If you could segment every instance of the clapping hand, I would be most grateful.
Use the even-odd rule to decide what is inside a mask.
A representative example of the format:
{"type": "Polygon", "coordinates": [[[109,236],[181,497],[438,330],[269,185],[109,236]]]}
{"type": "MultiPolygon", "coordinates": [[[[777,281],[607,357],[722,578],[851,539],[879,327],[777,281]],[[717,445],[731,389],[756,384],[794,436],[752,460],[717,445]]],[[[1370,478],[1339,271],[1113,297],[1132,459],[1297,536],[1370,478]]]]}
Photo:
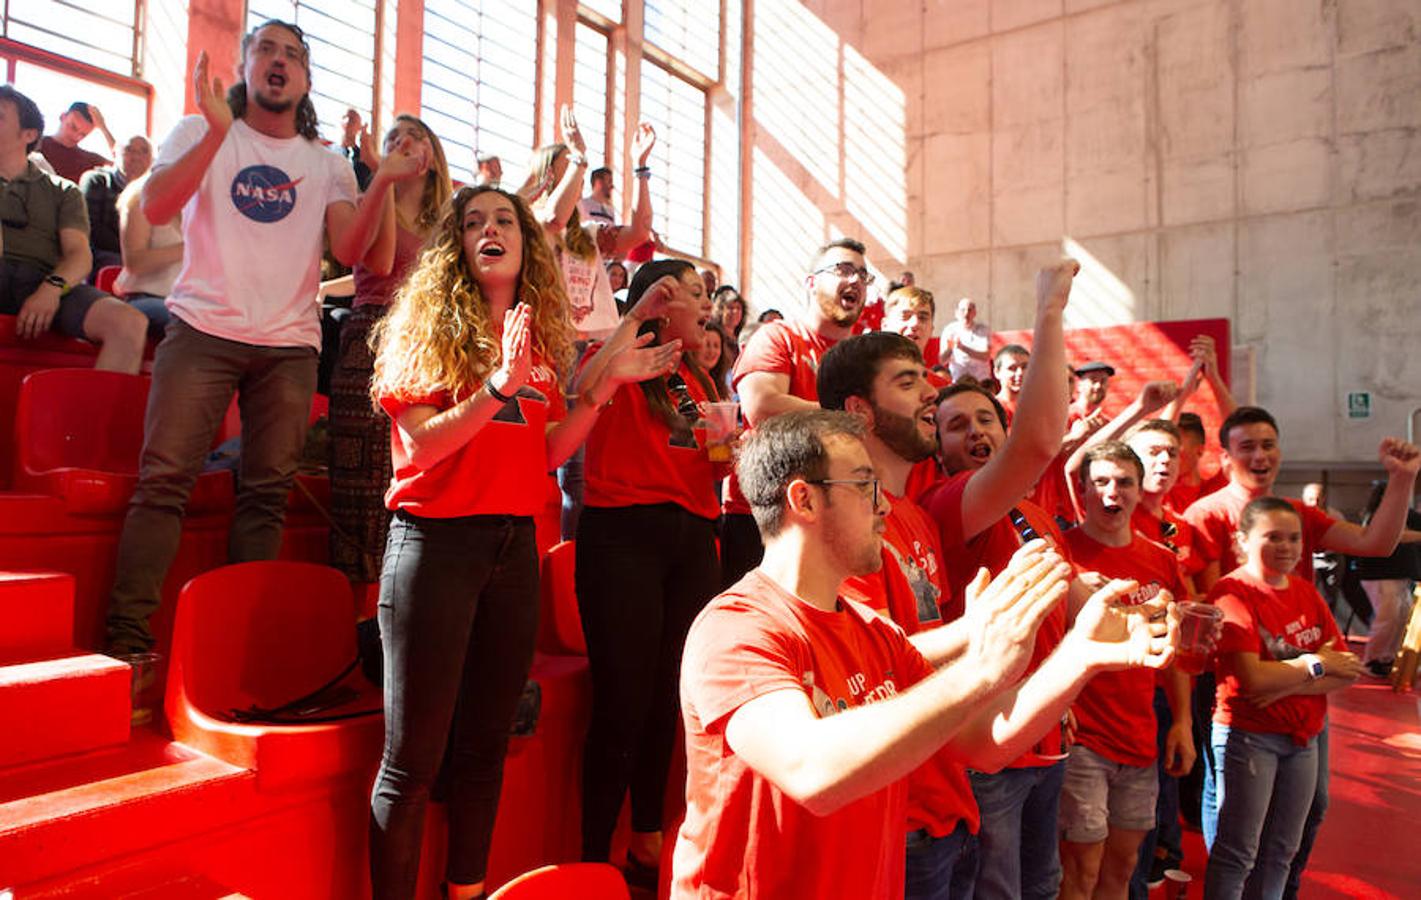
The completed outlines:
{"type": "Polygon", "coordinates": [[[531,311],[527,304],[519,303],[505,312],[501,340],[502,355],[500,368],[490,377],[491,384],[501,395],[512,396],[525,384],[531,372],[531,311]]]}
{"type": "Polygon", "coordinates": [[[233,123],[233,114],[226,100],[225,90],[221,78],[213,77],[209,82],[209,57],[205,50],[200,52],[193,73],[194,99],[196,105],[204,117],[210,130],[216,134],[225,134],[233,123]]]}
{"type": "Polygon", "coordinates": [[[1163,591],[1152,600],[1133,605],[1122,604],[1139,586],[1137,582],[1115,579],[1094,593],[1083,606],[1065,639],[1082,646],[1088,662],[1107,670],[1142,667],[1160,670],[1173,660],[1179,632],[1179,613],[1168,591],[1163,591]]]}
{"type": "Polygon", "coordinates": [[[973,660],[972,666],[997,670],[997,680],[1011,682],[1022,674],[1034,651],[1036,631],[1050,610],[1065,597],[1069,586],[1070,567],[1045,541],[1037,539],[1018,549],[1005,569],[989,583],[986,569],[980,570],[967,589],[965,619],[968,625],[967,655],[973,660]]]}

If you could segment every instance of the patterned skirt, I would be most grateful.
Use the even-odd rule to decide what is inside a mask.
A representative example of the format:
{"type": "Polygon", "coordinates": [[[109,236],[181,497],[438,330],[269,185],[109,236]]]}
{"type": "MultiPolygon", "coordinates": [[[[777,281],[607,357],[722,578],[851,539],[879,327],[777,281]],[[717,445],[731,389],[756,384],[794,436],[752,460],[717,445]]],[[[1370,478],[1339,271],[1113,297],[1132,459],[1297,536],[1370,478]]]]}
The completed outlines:
{"type": "Polygon", "coordinates": [[[351,581],[373,583],[379,579],[390,515],[383,498],[393,476],[390,451],[391,423],[387,415],[373,405],[369,392],[373,368],[373,355],[367,341],[371,329],[387,311],[384,305],[364,305],[356,308],[341,327],[339,356],[331,377],[329,419],[331,514],[335,527],[330,531],[329,564],[347,574],[351,581]]]}

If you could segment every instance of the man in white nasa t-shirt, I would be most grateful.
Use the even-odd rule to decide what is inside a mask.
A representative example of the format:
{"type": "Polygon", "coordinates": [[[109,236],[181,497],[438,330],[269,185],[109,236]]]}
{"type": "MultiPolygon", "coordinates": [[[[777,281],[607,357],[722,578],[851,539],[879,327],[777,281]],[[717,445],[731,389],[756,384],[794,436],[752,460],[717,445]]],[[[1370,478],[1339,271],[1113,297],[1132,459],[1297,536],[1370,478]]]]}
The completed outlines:
{"type": "Polygon", "coordinates": [[[147,620],[159,603],[162,584],[179,545],[184,508],[233,393],[239,394],[243,436],[238,495],[229,538],[229,560],[235,562],[275,558],[279,547],[286,503],[303,443],[316,381],[320,332],[317,293],[324,234],[329,234],[331,252],[346,266],[377,255],[377,235],[391,182],[416,172],[408,155],[392,153],[357,206],[357,187],[350,164],[318,142],[316,113],[310,99],[309,48],[297,26],[269,20],[243,38],[241,79],[224,98],[220,78],[209,81],[207,54],[200,54],[194,72],[194,96],[201,113],[181,119],[163,144],[142,197],[142,210],[151,221],[167,221],[181,210],[185,248],[182,271],[166,303],[172,319],[154,361],[139,479],[121,534],[107,623],[107,652],[118,655],[148,650],[154,642],[147,620]]]}

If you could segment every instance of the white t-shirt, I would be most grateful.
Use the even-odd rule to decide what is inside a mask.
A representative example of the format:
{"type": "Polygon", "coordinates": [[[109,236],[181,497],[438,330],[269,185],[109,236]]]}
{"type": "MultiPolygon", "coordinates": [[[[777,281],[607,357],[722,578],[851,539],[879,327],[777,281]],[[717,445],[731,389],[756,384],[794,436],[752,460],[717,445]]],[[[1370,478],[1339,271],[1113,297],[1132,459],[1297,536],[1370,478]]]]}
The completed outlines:
{"type": "MultiPolygon", "coordinates": [[[[301,137],[275,138],[261,134],[238,119],[232,126],[182,214],[185,249],[182,269],[165,305],[190,326],[215,337],[262,346],[321,346],[318,291],[326,209],[334,203],[355,203],[358,193],[354,172],[348,161],[318,143],[301,137]]],[[[208,129],[204,118],[195,115],[182,118],[164,142],[153,167],[155,171],[173,163],[200,141],[208,129]]]]}
{"type": "Polygon", "coordinates": [[[953,320],[944,329],[942,340],[943,348],[955,338],[950,357],[946,361],[950,375],[954,381],[966,374],[980,381],[991,376],[991,363],[987,360],[975,358],[967,354],[967,348],[984,354],[988,352],[990,346],[991,330],[987,324],[978,320],[969,328],[964,328],[961,321],[953,320]]]}

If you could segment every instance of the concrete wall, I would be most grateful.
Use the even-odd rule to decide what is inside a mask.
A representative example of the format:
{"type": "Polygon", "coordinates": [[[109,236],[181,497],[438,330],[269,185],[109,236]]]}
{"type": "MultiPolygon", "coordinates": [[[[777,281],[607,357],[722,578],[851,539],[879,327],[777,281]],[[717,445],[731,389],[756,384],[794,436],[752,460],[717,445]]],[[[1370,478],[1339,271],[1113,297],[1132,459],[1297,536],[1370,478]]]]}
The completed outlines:
{"type": "Polygon", "coordinates": [[[824,236],[849,232],[869,239],[874,263],[889,275],[908,267],[938,295],[940,324],[960,294],[977,297],[994,327],[1029,326],[1033,269],[1065,248],[1087,262],[1069,317],[1077,325],[1220,316],[1231,318],[1236,340],[1256,353],[1257,399],[1283,421],[1286,456],[1295,463],[1365,463],[1383,434],[1405,432],[1406,415],[1421,404],[1421,30],[1421,3],[1408,0],[748,0],[749,235],[741,259],[751,297],[760,306],[797,303],[804,256],[824,236]],[[1373,418],[1355,423],[1344,418],[1345,393],[1371,391],[1373,418]]]}

